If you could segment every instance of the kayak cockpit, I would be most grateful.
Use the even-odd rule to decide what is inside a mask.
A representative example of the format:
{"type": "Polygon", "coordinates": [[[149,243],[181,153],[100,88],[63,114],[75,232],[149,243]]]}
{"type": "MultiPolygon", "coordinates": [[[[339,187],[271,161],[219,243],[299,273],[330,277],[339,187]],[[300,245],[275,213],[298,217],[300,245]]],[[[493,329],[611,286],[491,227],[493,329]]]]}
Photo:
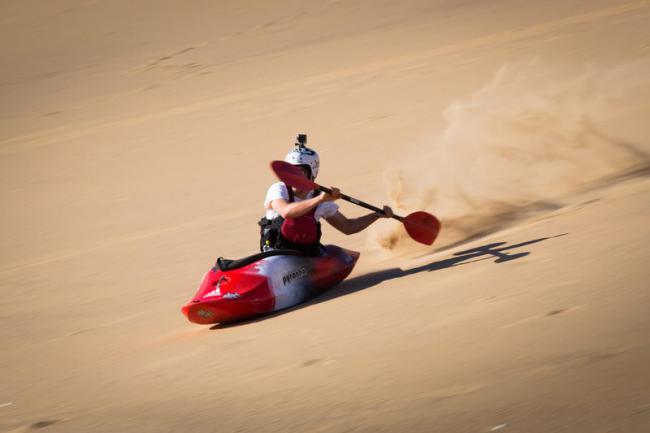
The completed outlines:
{"type": "Polygon", "coordinates": [[[289,256],[300,256],[303,254],[297,250],[283,249],[276,249],[262,252],[236,260],[226,259],[222,257],[218,258],[212,270],[215,271],[220,270],[224,272],[241,268],[265,258],[282,255],[289,256]]]}

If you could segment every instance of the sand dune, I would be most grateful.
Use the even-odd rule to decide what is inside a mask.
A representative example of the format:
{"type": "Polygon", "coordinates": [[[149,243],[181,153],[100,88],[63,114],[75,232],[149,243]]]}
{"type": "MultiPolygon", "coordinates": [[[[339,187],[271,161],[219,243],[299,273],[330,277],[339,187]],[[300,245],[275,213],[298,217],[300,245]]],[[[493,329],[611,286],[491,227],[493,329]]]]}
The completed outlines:
{"type": "MultiPolygon", "coordinates": [[[[650,1],[549,2],[351,1],[305,2],[89,1],[1,3],[0,197],[1,201],[0,297],[0,431],[19,432],[407,431],[412,432],[645,432],[650,429],[648,284],[649,226],[650,1]],[[373,203],[394,204],[402,213],[422,208],[440,216],[446,226],[433,249],[406,240],[395,222],[381,221],[367,233],[346,237],[326,227],[325,240],[363,252],[351,278],[309,303],[279,314],[232,326],[200,327],[187,322],[179,310],[217,256],[243,257],[255,250],[264,192],[273,179],[267,161],[284,156],[297,133],[304,132],[323,157],[320,180],[373,203]]],[[[356,216],[363,211],[342,203],[342,212],[356,216]]]]}

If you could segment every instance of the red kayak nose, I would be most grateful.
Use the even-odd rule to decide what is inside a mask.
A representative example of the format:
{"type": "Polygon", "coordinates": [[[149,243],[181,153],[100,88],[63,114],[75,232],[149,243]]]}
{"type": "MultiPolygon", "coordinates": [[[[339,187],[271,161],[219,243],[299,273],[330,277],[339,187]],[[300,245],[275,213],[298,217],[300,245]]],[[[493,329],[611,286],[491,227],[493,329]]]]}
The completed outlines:
{"type": "Polygon", "coordinates": [[[234,320],[237,318],[227,309],[219,308],[213,304],[199,302],[197,303],[189,303],[182,307],[182,312],[190,322],[198,324],[213,324],[219,322],[226,322],[234,320]]]}
{"type": "Polygon", "coordinates": [[[263,276],[246,271],[225,273],[219,270],[211,269],[205,276],[197,292],[192,300],[182,307],[182,312],[190,322],[200,324],[212,324],[220,322],[228,322],[264,313],[273,308],[273,295],[268,285],[267,279],[263,276]]]}

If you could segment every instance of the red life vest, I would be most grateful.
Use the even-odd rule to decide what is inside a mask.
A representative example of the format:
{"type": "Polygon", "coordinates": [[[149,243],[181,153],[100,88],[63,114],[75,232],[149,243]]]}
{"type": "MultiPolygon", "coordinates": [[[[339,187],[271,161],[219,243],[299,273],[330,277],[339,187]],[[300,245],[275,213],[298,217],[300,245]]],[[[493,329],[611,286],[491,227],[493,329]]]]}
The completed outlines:
{"type": "MultiPolygon", "coordinates": [[[[315,209],[300,217],[284,219],[279,215],[270,221],[264,216],[258,223],[260,226],[260,250],[265,252],[267,248],[278,249],[288,249],[297,250],[306,255],[316,255],[320,254],[320,247],[321,229],[320,224],[315,217],[315,209]]],[[[295,201],[293,192],[291,188],[285,185],[287,189],[290,203],[295,201]]]]}
{"type": "Polygon", "coordinates": [[[320,236],[318,222],[315,217],[315,208],[308,212],[308,213],[296,218],[289,218],[285,219],[280,228],[281,233],[284,238],[294,243],[301,244],[312,244],[318,242],[320,236]]]}

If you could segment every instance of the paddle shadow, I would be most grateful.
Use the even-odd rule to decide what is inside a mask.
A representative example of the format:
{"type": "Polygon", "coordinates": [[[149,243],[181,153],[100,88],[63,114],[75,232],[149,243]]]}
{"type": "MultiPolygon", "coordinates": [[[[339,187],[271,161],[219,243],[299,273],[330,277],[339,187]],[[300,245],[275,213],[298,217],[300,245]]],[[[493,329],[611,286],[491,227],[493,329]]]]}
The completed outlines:
{"type": "Polygon", "coordinates": [[[465,265],[481,261],[494,259],[494,263],[503,263],[519,259],[532,254],[528,251],[509,253],[510,251],[550,239],[567,235],[568,233],[536,239],[506,246],[507,242],[490,243],[482,246],[454,253],[451,257],[406,270],[397,267],[373,272],[348,279],[331,289],[304,303],[279,311],[255,318],[237,322],[213,325],[210,329],[221,329],[239,326],[268,319],[317,304],[373,287],[385,281],[408,276],[422,272],[431,272],[443,269],[465,265]]]}
{"type": "Polygon", "coordinates": [[[495,259],[493,263],[503,263],[519,259],[529,255],[530,251],[509,253],[509,251],[557,237],[568,234],[564,234],[536,239],[512,245],[506,246],[507,242],[500,242],[488,244],[478,247],[454,253],[451,257],[406,270],[399,268],[392,268],[358,276],[345,281],[336,287],[308,303],[315,304],[360,291],[374,286],[386,281],[423,272],[430,272],[473,263],[480,261],[495,259]]]}

